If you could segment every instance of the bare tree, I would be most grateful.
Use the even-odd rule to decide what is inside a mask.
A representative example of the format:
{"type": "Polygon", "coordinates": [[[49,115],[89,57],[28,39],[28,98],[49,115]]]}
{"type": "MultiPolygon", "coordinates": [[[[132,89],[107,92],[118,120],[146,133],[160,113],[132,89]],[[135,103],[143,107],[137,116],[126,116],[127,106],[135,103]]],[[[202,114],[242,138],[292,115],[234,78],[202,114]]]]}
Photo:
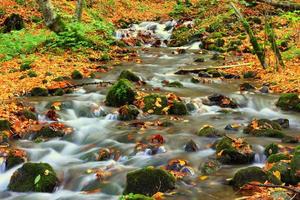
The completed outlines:
{"type": "Polygon", "coordinates": [[[75,13],[75,20],[77,21],[81,21],[82,13],[83,12],[84,0],[77,0],[77,3],[75,13]]]}

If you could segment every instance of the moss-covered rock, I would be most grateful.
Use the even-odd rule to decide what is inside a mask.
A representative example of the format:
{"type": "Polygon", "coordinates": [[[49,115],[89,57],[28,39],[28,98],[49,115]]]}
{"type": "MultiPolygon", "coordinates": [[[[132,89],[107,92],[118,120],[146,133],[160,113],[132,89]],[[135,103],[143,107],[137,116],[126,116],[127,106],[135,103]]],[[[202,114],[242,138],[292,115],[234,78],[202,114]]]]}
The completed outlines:
{"type": "Polygon", "coordinates": [[[172,82],[168,82],[165,86],[169,87],[182,88],[183,86],[183,84],[178,81],[174,81],[172,82]]]}
{"type": "Polygon", "coordinates": [[[278,162],[282,160],[288,160],[290,159],[289,156],[285,155],[287,154],[278,153],[277,154],[273,154],[268,157],[267,162],[270,163],[274,163],[278,162]]]}
{"type": "Polygon", "coordinates": [[[11,126],[10,122],[8,120],[4,119],[0,119],[0,131],[10,130],[11,126]]]}
{"type": "Polygon", "coordinates": [[[133,82],[138,82],[142,80],[136,75],[136,74],[129,70],[123,70],[120,75],[119,78],[120,79],[126,79],[133,82]]]}
{"type": "Polygon", "coordinates": [[[155,200],[151,197],[145,196],[146,195],[136,194],[131,193],[127,195],[123,195],[118,199],[121,200],[155,200]]]}
{"type": "Polygon", "coordinates": [[[48,96],[49,92],[48,91],[46,88],[36,87],[32,89],[30,93],[32,97],[33,96],[48,96]]]}
{"type": "Polygon", "coordinates": [[[275,177],[272,173],[263,171],[261,168],[253,166],[254,167],[250,167],[242,169],[236,172],[232,180],[231,181],[231,185],[235,188],[239,188],[248,183],[254,181],[262,183],[268,181],[274,184],[281,184],[281,181],[275,177]]]}
{"type": "Polygon", "coordinates": [[[276,172],[280,172],[281,181],[288,184],[294,184],[293,177],[292,179],[290,167],[288,163],[282,162],[276,162],[269,171],[270,172],[274,173],[276,172]]]}
{"type": "Polygon", "coordinates": [[[245,164],[250,163],[254,161],[255,154],[252,150],[251,146],[247,143],[243,141],[242,145],[241,143],[239,149],[239,150],[234,147],[233,144],[234,141],[230,138],[226,137],[224,137],[219,141],[216,146],[216,152],[217,158],[221,163],[226,164],[245,164]]]}
{"type": "Polygon", "coordinates": [[[38,120],[37,119],[37,114],[27,109],[22,112],[22,113],[26,119],[38,120]]]}
{"type": "Polygon", "coordinates": [[[244,130],[245,135],[246,134],[249,134],[255,136],[273,137],[276,138],[282,138],[286,135],[281,131],[281,125],[276,122],[266,119],[261,119],[257,120],[252,120],[249,124],[244,130]]]}
{"type": "Polygon", "coordinates": [[[279,148],[277,144],[272,143],[270,144],[265,147],[264,154],[268,157],[273,154],[277,154],[279,152],[279,148]]]}
{"type": "Polygon", "coordinates": [[[55,90],[53,94],[53,96],[61,96],[65,94],[65,91],[61,88],[59,88],[55,90]]]}
{"type": "Polygon", "coordinates": [[[133,88],[132,84],[126,79],[120,79],[119,81],[110,88],[106,97],[106,101],[105,102],[107,106],[111,106],[115,107],[122,106],[127,104],[131,104],[134,102],[136,93],[133,88]]]}
{"type": "Polygon", "coordinates": [[[49,164],[45,163],[25,163],[22,167],[15,171],[11,178],[9,183],[8,188],[10,191],[21,192],[53,192],[56,187],[57,187],[59,182],[55,172],[51,166],[49,164]]]}
{"type": "Polygon", "coordinates": [[[291,173],[292,179],[294,184],[296,184],[300,182],[300,173],[299,175],[300,167],[300,146],[298,146],[297,148],[296,146],[295,152],[293,154],[293,159],[292,157],[290,165],[291,169],[291,173]]]}
{"type": "Polygon", "coordinates": [[[24,63],[20,65],[20,71],[25,71],[31,69],[31,67],[30,63],[24,63]]]}
{"type": "Polygon", "coordinates": [[[289,120],[288,119],[280,118],[279,119],[273,120],[272,121],[277,123],[280,124],[281,127],[284,128],[289,128],[289,120]]]}
{"type": "Polygon", "coordinates": [[[136,194],[141,194],[149,196],[151,196],[158,192],[166,192],[175,188],[175,179],[173,175],[166,171],[162,169],[157,169],[149,167],[145,168],[131,172],[127,174],[127,180],[126,187],[124,193],[125,194],[133,193],[136,194]]]}
{"type": "Polygon", "coordinates": [[[135,120],[139,114],[139,110],[136,106],[132,105],[125,105],[121,107],[118,112],[119,112],[118,119],[118,120],[127,121],[131,120],[135,120]]]}
{"type": "Polygon", "coordinates": [[[50,138],[58,137],[62,137],[64,136],[64,132],[62,130],[56,129],[50,126],[44,126],[46,127],[42,127],[35,135],[35,138],[41,137],[50,138]]]}
{"type": "Polygon", "coordinates": [[[146,112],[154,114],[160,115],[164,114],[163,111],[164,108],[168,106],[168,101],[166,96],[158,94],[151,94],[145,97],[144,98],[144,106],[143,111],[146,112]]]}
{"type": "Polygon", "coordinates": [[[170,107],[169,114],[176,115],[187,115],[188,113],[188,111],[186,105],[182,102],[178,101],[174,100],[176,101],[173,101],[173,105],[170,107]]]}
{"type": "Polygon", "coordinates": [[[219,161],[215,160],[210,160],[206,161],[201,167],[200,170],[203,175],[210,175],[216,173],[221,167],[221,163],[219,161]]]}
{"type": "Polygon", "coordinates": [[[282,94],[276,104],[276,106],[277,106],[284,110],[291,110],[300,112],[300,99],[298,95],[297,94],[289,93],[287,94],[282,94]]]}
{"type": "Polygon", "coordinates": [[[197,133],[198,136],[207,137],[213,138],[217,137],[221,137],[225,135],[225,134],[221,132],[213,127],[209,126],[205,126],[201,128],[200,129],[197,133]]]}
{"type": "Polygon", "coordinates": [[[72,79],[83,79],[83,76],[81,72],[77,70],[74,70],[71,75],[72,79]]]}
{"type": "Polygon", "coordinates": [[[8,170],[20,164],[25,162],[25,158],[17,155],[15,155],[12,153],[10,153],[6,159],[6,170],[8,170]]]}
{"type": "Polygon", "coordinates": [[[228,97],[221,94],[216,94],[218,93],[214,94],[213,94],[207,97],[209,99],[207,100],[204,99],[203,104],[210,106],[219,106],[223,108],[237,108],[238,106],[238,104],[233,100],[228,97]]]}

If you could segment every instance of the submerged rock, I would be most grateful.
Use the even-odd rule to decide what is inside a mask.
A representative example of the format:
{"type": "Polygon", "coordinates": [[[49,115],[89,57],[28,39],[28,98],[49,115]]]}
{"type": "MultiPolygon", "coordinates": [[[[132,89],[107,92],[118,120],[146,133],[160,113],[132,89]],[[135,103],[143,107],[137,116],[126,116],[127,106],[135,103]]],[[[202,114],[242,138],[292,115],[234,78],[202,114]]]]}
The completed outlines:
{"type": "Polygon", "coordinates": [[[282,138],[286,135],[281,131],[281,125],[276,122],[266,119],[261,119],[257,120],[252,120],[249,124],[244,130],[245,135],[246,134],[249,134],[255,136],[273,137],[276,138],[282,138]]]}
{"type": "Polygon", "coordinates": [[[211,126],[204,126],[201,128],[200,129],[197,134],[198,136],[207,137],[213,138],[217,137],[221,137],[225,135],[224,133],[223,133],[211,126]]]}
{"type": "Polygon", "coordinates": [[[111,106],[115,107],[122,106],[127,104],[131,104],[134,102],[135,98],[135,94],[136,94],[131,83],[126,79],[121,79],[109,89],[105,102],[107,106],[111,106]]]}
{"type": "Polygon", "coordinates": [[[119,113],[118,117],[118,120],[126,121],[135,120],[139,114],[139,110],[136,106],[132,105],[126,105],[122,106],[118,111],[119,113]]]}
{"type": "Polygon", "coordinates": [[[149,196],[151,196],[158,192],[166,192],[175,188],[175,178],[173,175],[166,171],[162,169],[156,169],[151,167],[147,167],[142,169],[131,172],[127,174],[126,188],[125,189],[124,194],[134,193],[135,194],[141,194],[149,196]]]}
{"type": "Polygon", "coordinates": [[[216,173],[221,167],[221,163],[219,161],[215,160],[209,160],[205,162],[200,168],[201,173],[204,175],[210,175],[216,173]]]}
{"type": "Polygon", "coordinates": [[[254,181],[262,183],[264,183],[267,181],[271,182],[271,183],[280,185],[281,183],[281,181],[275,177],[272,173],[268,172],[266,172],[262,169],[258,167],[252,166],[254,167],[250,167],[242,169],[236,172],[233,178],[230,183],[233,187],[238,189],[239,188],[248,183],[254,181]]]}
{"type": "Polygon", "coordinates": [[[240,91],[254,91],[256,88],[252,85],[249,83],[244,83],[240,85],[240,91]]]}
{"type": "Polygon", "coordinates": [[[228,97],[225,96],[221,94],[214,94],[209,96],[208,97],[208,101],[203,100],[203,104],[210,106],[219,106],[223,108],[236,108],[238,107],[237,103],[236,103],[228,97]]]}
{"type": "Polygon", "coordinates": [[[8,188],[10,191],[19,192],[49,192],[49,193],[53,192],[56,187],[58,186],[59,182],[55,172],[51,166],[49,164],[45,163],[25,163],[22,167],[15,171],[11,178],[9,183],[8,188]]]}
{"type": "Polygon", "coordinates": [[[299,143],[299,138],[295,136],[289,136],[287,135],[285,136],[280,140],[284,143],[296,144],[299,143]]]}
{"type": "Polygon", "coordinates": [[[136,74],[129,70],[123,70],[120,75],[119,78],[120,79],[126,79],[133,82],[138,82],[142,80],[136,75],[136,74]]]}
{"type": "Polygon", "coordinates": [[[195,152],[199,150],[199,148],[197,144],[192,140],[190,140],[185,146],[184,148],[186,152],[195,152]]]}
{"type": "Polygon", "coordinates": [[[297,94],[289,93],[287,94],[282,94],[276,104],[276,106],[282,109],[283,110],[290,110],[300,112],[300,99],[298,95],[297,94]]]}
{"type": "Polygon", "coordinates": [[[241,139],[232,139],[227,137],[223,137],[223,139],[217,143],[216,148],[216,152],[217,158],[221,163],[226,164],[246,164],[250,163],[254,161],[255,154],[252,149],[250,145],[241,139]]]}

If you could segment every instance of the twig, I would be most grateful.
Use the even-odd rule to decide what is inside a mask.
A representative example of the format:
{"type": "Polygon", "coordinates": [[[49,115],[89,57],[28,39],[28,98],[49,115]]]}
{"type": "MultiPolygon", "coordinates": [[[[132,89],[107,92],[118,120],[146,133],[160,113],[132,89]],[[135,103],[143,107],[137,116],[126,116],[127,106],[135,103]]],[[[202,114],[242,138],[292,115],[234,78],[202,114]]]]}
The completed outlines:
{"type": "Polygon", "coordinates": [[[256,186],[261,187],[276,188],[281,188],[289,190],[295,193],[300,194],[300,190],[298,190],[298,189],[287,186],[280,185],[266,184],[262,184],[248,183],[248,185],[256,186]]]}

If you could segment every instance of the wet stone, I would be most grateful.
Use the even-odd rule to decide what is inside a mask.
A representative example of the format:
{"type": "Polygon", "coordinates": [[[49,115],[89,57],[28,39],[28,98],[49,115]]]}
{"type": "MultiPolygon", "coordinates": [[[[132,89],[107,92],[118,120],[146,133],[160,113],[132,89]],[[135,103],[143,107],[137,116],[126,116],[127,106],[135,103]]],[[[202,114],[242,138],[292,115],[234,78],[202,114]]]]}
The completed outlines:
{"type": "Polygon", "coordinates": [[[199,148],[197,144],[192,140],[190,140],[185,146],[185,151],[188,152],[195,152],[199,150],[199,148]]]}

